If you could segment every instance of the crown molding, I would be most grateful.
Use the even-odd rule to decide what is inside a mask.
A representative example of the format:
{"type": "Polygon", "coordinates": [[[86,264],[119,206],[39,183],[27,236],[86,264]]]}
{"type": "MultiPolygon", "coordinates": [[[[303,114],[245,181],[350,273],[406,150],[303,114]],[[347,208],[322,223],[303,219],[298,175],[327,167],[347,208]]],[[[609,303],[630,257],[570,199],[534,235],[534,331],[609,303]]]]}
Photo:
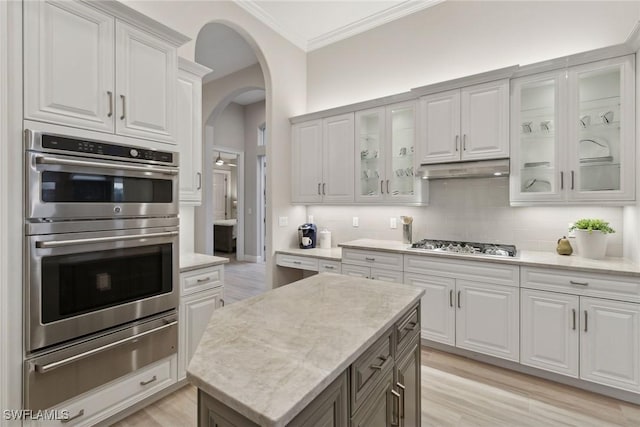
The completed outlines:
{"type": "Polygon", "coordinates": [[[306,52],[307,50],[307,41],[305,37],[284,27],[270,14],[262,8],[257,0],[236,0],[235,3],[250,14],[299,48],[306,52]]]}
{"type": "Polygon", "coordinates": [[[406,1],[342,27],[313,38],[308,41],[306,50],[311,51],[350,37],[419,11],[436,5],[446,0],[426,0],[422,1],[412,0],[406,0],[406,1]]]}
{"type": "Polygon", "coordinates": [[[258,0],[236,0],[235,3],[270,28],[304,51],[308,52],[328,45],[366,31],[376,27],[435,5],[441,3],[446,0],[406,0],[401,3],[347,25],[328,32],[308,40],[300,34],[290,30],[283,25],[275,18],[261,7],[258,0]]]}
{"type": "Polygon", "coordinates": [[[625,42],[625,44],[632,48],[634,52],[640,50],[640,21],[638,21],[635,25],[633,29],[632,29],[625,42]]]}
{"type": "Polygon", "coordinates": [[[200,64],[186,59],[182,57],[178,57],[178,67],[179,69],[190,73],[200,78],[202,78],[213,71],[212,69],[200,64]]]}

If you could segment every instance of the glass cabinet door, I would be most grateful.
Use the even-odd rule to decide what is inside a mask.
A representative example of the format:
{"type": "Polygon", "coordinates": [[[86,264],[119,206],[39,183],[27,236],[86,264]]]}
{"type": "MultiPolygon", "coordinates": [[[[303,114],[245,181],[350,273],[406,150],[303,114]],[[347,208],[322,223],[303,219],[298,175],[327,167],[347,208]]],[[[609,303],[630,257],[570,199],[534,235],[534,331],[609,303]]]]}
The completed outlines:
{"type": "Polygon", "coordinates": [[[384,139],[385,133],[385,109],[382,107],[369,110],[356,112],[356,169],[355,167],[356,197],[357,201],[369,201],[383,198],[384,185],[385,149],[384,139]]]}
{"type": "Polygon", "coordinates": [[[562,131],[562,116],[559,104],[565,86],[560,84],[565,74],[552,73],[539,76],[529,77],[514,80],[512,84],[513,98],[511,132],[512,156],[511,163],[511,201],[553,201],[562,199],[563,176],[559,142],[562,131]]]}
{"type": "Polygon", "coordinates": [[[631,200],[635,197],[633,181],[633,175],[634,153],[634,104],[631,100],[635,91],[632,68],[632,58],[624,57],[576,67],[569,75],[570,92],[569,141],[570,160],[568,182],[570,199],[631,200]]]}
{"type": "Polygon", "coordinates": [[[387,117],[389,122],[388,139],[389,144],[384,190],[386,199],[411,201],[415,199],[415,166],[414,162],[415,156],[415,102],[410,102],[387,107],[387,117]]]}

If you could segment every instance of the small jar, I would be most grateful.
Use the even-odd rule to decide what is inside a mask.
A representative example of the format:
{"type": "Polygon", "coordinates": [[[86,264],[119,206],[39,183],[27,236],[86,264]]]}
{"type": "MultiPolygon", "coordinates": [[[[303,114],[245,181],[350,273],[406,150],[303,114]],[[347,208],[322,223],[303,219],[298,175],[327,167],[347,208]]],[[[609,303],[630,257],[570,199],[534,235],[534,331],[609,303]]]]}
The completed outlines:
{"type": "Polygon", "coordinates": [[[331,233],[325,226],[319,233],[320,248],[323,249],[330,249],[331,247],[331,233]]]}

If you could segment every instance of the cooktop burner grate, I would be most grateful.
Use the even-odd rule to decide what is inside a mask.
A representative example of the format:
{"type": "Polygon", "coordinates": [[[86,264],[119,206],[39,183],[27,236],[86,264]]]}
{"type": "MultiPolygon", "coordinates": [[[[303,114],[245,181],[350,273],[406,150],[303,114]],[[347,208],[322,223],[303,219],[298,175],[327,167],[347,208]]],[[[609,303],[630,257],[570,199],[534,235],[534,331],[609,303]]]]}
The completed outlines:
{"type": "Polygon", "coordinates": [[[412,244],[410,248],[429,250],[440,252],[467,254],[475,254],[508,257],[515,257],[517,253],[515,245],[471,242],[459,241],[438,240],[424,239],[412,244]]]}

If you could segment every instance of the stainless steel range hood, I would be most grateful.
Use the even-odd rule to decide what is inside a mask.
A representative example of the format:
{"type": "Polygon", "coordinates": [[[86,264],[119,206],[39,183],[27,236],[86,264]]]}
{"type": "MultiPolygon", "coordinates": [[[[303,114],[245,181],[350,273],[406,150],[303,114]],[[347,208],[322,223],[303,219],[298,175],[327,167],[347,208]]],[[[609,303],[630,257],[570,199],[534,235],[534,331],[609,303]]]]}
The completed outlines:
{"type": "Polygon", "coordinates": [[[439,179],[466,178],[504,177],[509,175],[509,159],[501,159],[497,160],[469,161],[440,164],[425,164],[421,165],[417,172],[416,176],[426,179],[432,180],[439,179]]]}

